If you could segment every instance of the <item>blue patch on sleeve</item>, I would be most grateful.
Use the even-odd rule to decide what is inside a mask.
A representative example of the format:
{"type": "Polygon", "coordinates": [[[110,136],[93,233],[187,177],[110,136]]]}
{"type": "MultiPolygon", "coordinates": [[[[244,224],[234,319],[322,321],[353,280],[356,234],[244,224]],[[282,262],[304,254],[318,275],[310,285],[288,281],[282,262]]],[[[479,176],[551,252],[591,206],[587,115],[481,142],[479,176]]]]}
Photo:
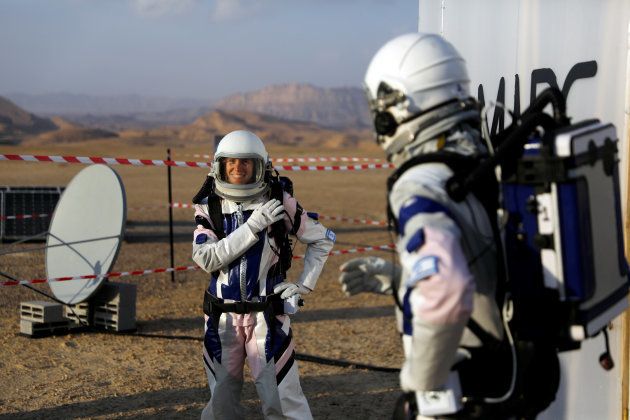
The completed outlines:
{"type": "Polygon", "coordinates": [[[330,229],[327,229],[325,236],[334,243],[336,240],[336,236],[334,232],[330,229]]]}
{"type": "Polygon", "coordinates": [[[202,244],[208,241],[208,235],[206,234],[200,234],[196,237],[195,242],[197,244],[202,244]]]}
{"type": "Polygon", "coordinates": [[[424,233],[423,229],[419,229],[409,240],[406,247],[407,252],[412,252],[417,250],[424,245],[425,239],[424,233]]]}
{"type": "Polygon", "coordinates": [[[407,283],[407,287],[413,287],[416,283],[429,277],[439,272],[438,267],[438,257],[434,256],[428,256],[422,258],[415,263],[412,269],[411,274],[407,283]]]}
{"type": "Polygon", "coordinates": [[[399,234],[404,235],[406,223],[414,216],[421,213],[443,213],[452,218],[450,211],[442,204],[428,198],[420,196],[416,196],[402,207],[399,212],[399,234]]]}

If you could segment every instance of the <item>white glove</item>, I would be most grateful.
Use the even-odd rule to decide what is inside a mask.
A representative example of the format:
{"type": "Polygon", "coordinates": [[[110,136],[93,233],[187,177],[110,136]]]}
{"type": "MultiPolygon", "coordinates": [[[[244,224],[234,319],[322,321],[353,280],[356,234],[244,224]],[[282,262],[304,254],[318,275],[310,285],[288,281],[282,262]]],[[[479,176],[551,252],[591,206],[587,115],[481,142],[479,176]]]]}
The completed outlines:
{"type": "Polygon", "coordinates": [[[305,286],[297,284],[290,282],[282,282],[274,287],[274,293],[278,293],[282,292],[280,299],[286,299],[292,296],[297,294],[301,295],[305,295],[311,292],[311,290],[305,286]]]}
{"type": "Polygon", "coordinates": [[[344,293],[349,296],[364,292],[369,292],[379,294],[392,295],[392,280],[400,278],[401,268],[379,257],[363,257],[353,259],[346,262],[339,268],[341,273],[338,279],[342,286],[344,293]]]}
{"type": "Polygon", "coordinates": [[[258,233],[272,224],[280,220],[284,217],[284,208],[281,202],[276,199],[272,199],[262,205],[254,210],[246,222],[249,226],[254,234],[258,233]]]}

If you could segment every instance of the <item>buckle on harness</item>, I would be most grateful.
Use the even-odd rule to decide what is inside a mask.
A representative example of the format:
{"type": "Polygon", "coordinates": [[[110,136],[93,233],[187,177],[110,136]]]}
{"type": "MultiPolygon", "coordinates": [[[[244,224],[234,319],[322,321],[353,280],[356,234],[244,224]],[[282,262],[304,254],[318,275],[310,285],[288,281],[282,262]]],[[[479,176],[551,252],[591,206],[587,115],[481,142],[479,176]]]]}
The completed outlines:
{"type": "Polygon", "coordinates": [[[234,308],[232,312],[239,314],[246,314],[250,312],[251,312],[249,302],[244,301],[246,302],[234,302],[233,305],[233,309],[234,308]]]}

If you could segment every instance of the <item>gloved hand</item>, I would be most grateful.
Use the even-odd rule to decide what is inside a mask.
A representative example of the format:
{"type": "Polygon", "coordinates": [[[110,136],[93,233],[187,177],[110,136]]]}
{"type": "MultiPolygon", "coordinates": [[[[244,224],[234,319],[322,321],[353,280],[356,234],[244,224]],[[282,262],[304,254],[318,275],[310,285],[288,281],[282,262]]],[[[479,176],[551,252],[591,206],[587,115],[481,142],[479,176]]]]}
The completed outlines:
{"type": "Polygon", "coordinates": [[[254,210],[246,222],[249,226],[254,234],[258,233],[272,224],[280,220],[284,217],[284,208],[281,202],[276,199],[272,199],[262,205],[254,210]]]}
{"type": "Polygon", "coordinates": [[[282,292],[280,299],[286,299],[292,296],[297,294],[301,295],[305,295],[311,292],[311,290],[305,286],[297,284],[290,282],[282,282],[274,287],[274,293],[278,293],[282,292]]]}
{"type": "Polygon", "coordinates": [[[401,271],[400,267],[393,264],[379,257],[363,257],[353,259],[346,262],[339,268],[341,272],[338,280],[342,285],[342,289],[346,295],[350,296],[364,292],[369,292],[379,294],[392,295],[392,284],[394,279],[399,279],[401,271]]]}

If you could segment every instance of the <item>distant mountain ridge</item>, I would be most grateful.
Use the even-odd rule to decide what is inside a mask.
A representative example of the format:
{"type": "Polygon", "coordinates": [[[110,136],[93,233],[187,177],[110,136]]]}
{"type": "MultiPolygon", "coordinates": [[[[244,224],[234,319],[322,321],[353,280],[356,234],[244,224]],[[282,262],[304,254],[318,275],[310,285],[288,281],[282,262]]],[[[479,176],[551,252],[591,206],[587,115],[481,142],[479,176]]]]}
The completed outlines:
{"type": "Polygon", "coordinates": [[[329,88],[322,88],[307,84],[287,84],[270,86],[252,92],[235,94],[221,99],[215,104],[216,108],[228,110],[239,110],[259,113],[287,120],[306,121],[329,127],[350,127],[363,128],[369,126],[370,122],[367,104],[362,90],[355,87],[329,88]]]}
{"type": "Polygon", "coordinates": [[[98,116],[111,115],[122,115],[148,113],[158,113],[180,109],[187,109],[205,107],[210,106],[210,101],[196,99],[133,95],[111,95],[103,96],[95,95],[60,93],[41,94],[10,93],[3,95],[19,106],[36,114],[49,116],[58,115],[66,116],[71,115],[83,115],[90,114],[98,116]]]}
{"type": "MultiPolygon", "coordinates": [[[[114,138],[118,141],[144,145],[159,144],[214,144],[215,135],[223,135],[236,129],[247,129],[255,132],[268,143],[273,144],[312,147],[363,147],[371,142],[370,130],[354,126],[342,129],[326,127],[311,121],[294,121],[254,112],[216,109],[199,116],[188,124],[162,125],[149,128],[144,127],[124,128],[113,130],[86,127],[62,117],[42,118],[27,112],[5,98],[0,97],[0,144],[8,145],[17,144],[43,145],[48,144],[71,143],[114,138]]],[[[125,126],[126,121],[119,121],[120,126],[125,126]]]]}
{"type": "Polygon", "coordinates": [[[147,97],[135,95],[101,96],[68,94],[64,93],[35,95],[15,93],[4,95],[21,108],[42,116],[61,116],[68,120],[86,127],[119,130],[137,128],[149,129],[167,124],[184,125],[192,123],[195,118],[206,114],[214,109],[253,112],[291,121],[313,122],[321,126],[336,128],[366,128],[371,124],[366,102],[362,90],[356,87],[322,88],[307,84],[289,84],[268,86],[259,90],[231,95],[216,102],[192,99],[156,97],[147,97]]]}

